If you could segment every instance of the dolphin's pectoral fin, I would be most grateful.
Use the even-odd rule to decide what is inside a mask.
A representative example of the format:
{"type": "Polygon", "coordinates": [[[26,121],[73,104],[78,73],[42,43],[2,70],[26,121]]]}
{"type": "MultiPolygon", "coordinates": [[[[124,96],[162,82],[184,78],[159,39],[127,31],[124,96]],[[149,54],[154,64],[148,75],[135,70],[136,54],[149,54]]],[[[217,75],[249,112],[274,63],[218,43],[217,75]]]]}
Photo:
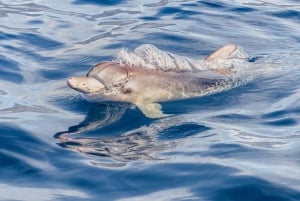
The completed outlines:
{"type": "Polygon", "coordinates": [[[161,109],[163,107],[160,104],[156,103],[149,103],[147,104],[136,104],[139,109],[143,112],[146,117],[151,118],[160,118],[169,116],[171,115],[165,114],[163,113],[161,109]]]}

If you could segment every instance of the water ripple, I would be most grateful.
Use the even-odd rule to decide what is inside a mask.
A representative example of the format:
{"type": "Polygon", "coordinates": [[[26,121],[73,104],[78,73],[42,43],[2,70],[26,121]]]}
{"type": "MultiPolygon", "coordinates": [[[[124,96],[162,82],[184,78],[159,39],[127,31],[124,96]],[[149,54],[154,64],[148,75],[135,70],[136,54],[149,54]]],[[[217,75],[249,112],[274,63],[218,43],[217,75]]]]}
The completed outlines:
{"type": "Polygon", "coordinates": [[[21,83],[24,79],[20,71],[19,65],[18,63],[14,61],[4,57],[0,55],[0,64],[1,68],[0,72],[2,76],[1,75],[1,79],[3,79],[7,81],[18,83],[21,83]]]}
{"type": "Polygon", "coordinates": [[[1,200],[109,200],[269,200],[300,200],[299,173],[300,162],[299,157],[300,120],[299,89],[300,83],[299,48],[299,11],[300,5],[297,0],[251,0],[183,1],[154,0],[140,1],[112,0],[105,1],[97,0],[42,1],[38,0],[1,0],[0,5],[1,24],[0,29],[0,164],[2,168],[0,174],[1,200]],[[244,86],[219,94],[183,101],[162,103],[164,112],[175,114],[171,117],[153,120],[147,119],[139,110],[128,104],[90,103],[66,86],[66,78],[73,76],[84,75],[90,67],[101,61],[114,59],[122,47],[130,51],[143,44],[152,44],[163,50],[194,59],[205,58],[211,51],[229,43],[239,44],[251,56],[251,65],[256,65],[264,75],[244,86]]]}
{"type": "Polygon", "coordinates": [[[101,1],[97,0],[91,0],[87,1],[83,0],[76,0],[72,3],[79,5],[84,4],[94,4],[96,5],[111,6],[120,4],[124,2],[123,0],[99,0],[101,1]]]}

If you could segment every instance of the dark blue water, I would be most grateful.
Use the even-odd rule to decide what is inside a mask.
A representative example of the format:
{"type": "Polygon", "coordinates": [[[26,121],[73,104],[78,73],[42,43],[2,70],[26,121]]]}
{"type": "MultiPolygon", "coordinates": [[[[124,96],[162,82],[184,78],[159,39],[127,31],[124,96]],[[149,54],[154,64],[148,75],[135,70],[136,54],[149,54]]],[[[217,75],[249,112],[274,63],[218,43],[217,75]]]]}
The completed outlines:
{"type": "Polygon", "coordinates": [[[0,5],[0,127],[0,201],[29,200],[58,201],[73,200],[106,200],[205,200],[220,201],[270,200],[275,201],[300,200],[300,48],[300,3],[296,0],[272,0],[258,1],[254,0],[184,1],[167,1],[163,0],[131,1],[120,0],[98,1],[70,0],[66,1],[20,0],[1,0],[0,5]],[[195,59],[202,58],[215,49],[230,43],[239,44],[250,56],[252,61],[259,64],[264,69],[276,71],[254,80],[246,85],[228,91],[205,97],[163,104],[164,112],[177,115],[166,118],[154,120],[147,118],[137,109],[125,104],[105,104],[90,103],[77,93],[66,86],[66,79],[71,76],[85,74],[91,66],[100,61],[113,59],[121,48],[133,49],[144,43],[150,43],[165,51],[195,59]]]}

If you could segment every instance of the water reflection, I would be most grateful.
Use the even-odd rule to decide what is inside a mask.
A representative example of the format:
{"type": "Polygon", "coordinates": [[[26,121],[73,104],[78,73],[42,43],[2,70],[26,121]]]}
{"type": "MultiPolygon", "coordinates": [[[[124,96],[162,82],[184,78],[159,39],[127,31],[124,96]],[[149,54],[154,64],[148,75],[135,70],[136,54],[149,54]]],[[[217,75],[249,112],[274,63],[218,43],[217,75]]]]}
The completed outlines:
{"type": "Polygon", "coordinates": [[[94,104],[90,107],[88,112],[84,120],[77,125],[76,125],[69,127],[68,131],[60,132],[55,135],[55,138],[60,139],[64,137],[76,134],[80,134],[97,129],[107,126],[119,120],[130,106],[126,104],[110,103],[112,104],[94,104]]]}
{"type": "MultiPolygon", "coordinates": [[[[68,131],[59,132],[53,137],[57,139],[57,144],[62,147],[88,154],[104,157],[108,157],[114,160],[124,162],[140,160],[161,160],[164,159],[156,155],[177,145],[175,140],[160,140],[158,134],[163,130],[170,126],[169,123],[150,124],[149,126],[142,125],[141,127],[128,130],[129,125],[127,127],[127,131],[122,132],[118,126],[118,132],[116,135],[112,135],[107,127],[113,124],[115,125],[123,116],[126,111],[132,106],[128,104],[112,103],[105,104],[96,104],[91,106],[84,120],[77,125],[69,127],[68,131]],[[91,138],[91,132],[96,133],[91,138]]],[[[129,115],[125,117],[131,118],[129,115]]]]}
{"type": "MultiPolygon", "coordinates": [[[[190,120],[189,116],[176,116],[155,120],[146,119],[139,110],[131,110],[132,105],[122,103],[113,103],[99,104],[93,103],[83,121],[76,125],[69,127],[67,131],[59,132],[54,135],[59,146],[75,151],[95,156],[101,159],[106,159],[120,162],[122,163],[97,163],[97,165],[106,166],[114,166],[117,164],[125,165],[125,162],[145,160],[165,160],[166,158],[162,156],[162,153],[176,147],[181,140],[194,135],[210,130],[211,128],[197,123],[190,120]],[[132,111],[137,113],[131,115],[132,111]]],[[[96,162],[91,163],[96,164],[96,162]]]]}

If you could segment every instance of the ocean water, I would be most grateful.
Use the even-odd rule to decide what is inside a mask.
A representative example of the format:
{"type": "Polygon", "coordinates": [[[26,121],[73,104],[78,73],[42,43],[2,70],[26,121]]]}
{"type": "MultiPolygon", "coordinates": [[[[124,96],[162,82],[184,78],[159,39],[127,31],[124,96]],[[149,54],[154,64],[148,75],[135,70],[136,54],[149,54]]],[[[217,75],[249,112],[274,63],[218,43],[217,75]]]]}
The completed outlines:
{"type": "Polygon", "coordinates": [[[0,0],[0,7],[0,175],[0,201],[26,201],[32,200],[51,201],[82,200],[99,201],[170,200],[239,201],[268,200],[277,201],[300,200],[300,17],[300,3],[296,0],[218,0],[214,1],[162,0],[131,1],[121,0],[50,0],[0,0]],[[250,65],[259,66],[262,74],[247,84],[230,90],[199,98],[162,103],[164,112],[175,115],[160,119],[148,119],[136,108],[131,105],[122,103],[108,104],[90,103],[75,91],[67,87],[66,81],[69,76],[85,75],[91,66],[101,61],[115,59],[121,48],[130,51],[143,44],[151,44],[161,50],[192,59],[203,59],[212,51],[224,45],[233,43],[240,46],[250,55],[250,65]]]}

